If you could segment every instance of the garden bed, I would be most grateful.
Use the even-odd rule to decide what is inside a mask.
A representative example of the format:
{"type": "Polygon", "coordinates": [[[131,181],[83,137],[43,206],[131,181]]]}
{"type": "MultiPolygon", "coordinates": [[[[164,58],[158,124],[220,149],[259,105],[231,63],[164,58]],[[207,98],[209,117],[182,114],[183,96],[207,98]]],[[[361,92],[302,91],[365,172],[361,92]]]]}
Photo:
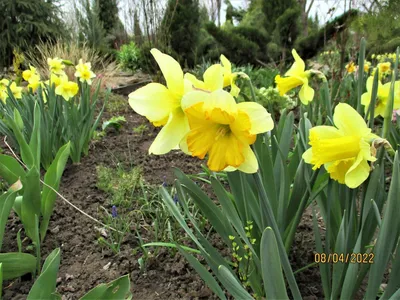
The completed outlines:
{"type": "MultiPolygon", "coordinates": [[[[98,284],[109,282],[125,274],[130,274],[134,299],[209,299],[214,297],[209,289],[182,256],[164,248],[159,248],[157,253],[147,260],[143,269],[138,261],[142,256],[142,251],[133,251],[140,245],[134,233],[137,229],[145,243],[154,241],[152,233],[142,228],[131,228],[132,233],[127,235],[121,246],[121,252],[115,255],[109,248],[97,244],[100,226],[58,198],[56,207],[50,223],[49,232],[42,247],[42,257],[45,258],[56,247],[61,247],[61,263],[58,278],[57,291],[67,299],[77,299],[98,284]]],[[[108,195],[97,187],[96,166],[103,165],[111,167],[122,166],[140,166],[145,181],[150,184],[161,185],[165,180],[168,185],[173,183],[172,167],[181,168],[187,175],[201,172],[200,161],[177,151],[162,156],[148,155],[148,149],[158,131],[142,117],[136,114],[125,106],[118,111],[106,112],[103,119],[122,114],[127,120],[119,132],[115,131],[108,132],[107,137],[93,143],[88,156],[83,158],[80,164],[67,166],[63,176],[60,191],[63,196],[77,206],[96,218],[102,219],[102,207],[111,212],[108,195]],[[133,129],[145,124],[147,128],[139,133],[133,129]]],[[[311,215],[308,211],[304,216],[297,233],[291,259],[294,271],[313,262],[314,244],[311,215]]],[[[296,275],[302,294],[307,299],[316,299],[322,297],[322,288],[319,284],[319,268],[314,266],[296,275]]],[[[4,299],[24,299],[28,293],[33,282],[29,276],[4,283],[4,299]]],[[[13,216],[9,218],[3,252],[17,251],[16,234],[22,226],[13,216]]],[[[140,209],[133,202],[131,210],[140,209]]],[[[26,241],[23,246],[28,246],[26,241]]]]}

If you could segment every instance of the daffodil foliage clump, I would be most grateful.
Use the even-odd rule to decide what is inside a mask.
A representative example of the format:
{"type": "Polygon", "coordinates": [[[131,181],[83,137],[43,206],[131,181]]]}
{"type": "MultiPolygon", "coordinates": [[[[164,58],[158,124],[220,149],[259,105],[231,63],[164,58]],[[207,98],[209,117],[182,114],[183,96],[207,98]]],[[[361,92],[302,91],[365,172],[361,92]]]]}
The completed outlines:
{"type": "Polygon", "coordinates": [[[160,190],[166,206],[195,244],[195,249],[175,245],[219,298],[226,299],[226,290],[236,299],[275,299],[302,298],[294,274],[317,264],[321,274],[321,287],[326,298],[352,299],[359,292],[362,281],[367,281],[365,299],[395,299],[399,298],[400,266],[399,236],[400,220],[397,216],[400,212],[400,162],[397,152],[399,143],[393,136],[392,112],[397,106],[397,96],[400,92],[397,82],[397,61],[388,70],[387,83],[381,83],[380,70],[376,70],[373,78],[367,80],[370,66],[365,60],[365,42],[363,39],[357,68],[354,63],[347,66],[348,71],[356,72],[354,88],[348,101],[332,101],[327,78],[321,71],[310,69],[293,49],[294,64],[284,74],[275,76],[275,91],[282,97],[289,92],[297,92],[301,103],[295,109],[300,113],[300,121],[295,123],[294,113],[283,110],[279,120],[274,120],[264,107],[256,102],[256,93],[247,74],[232,72],[231,63],[221,54],[221,63],[210,66],[200,79],[189,73],[184,74],[178,63],[171,57],[155,49],[151,51],[166,80],[166,86],[156,83],[151,83],[129,95],[129,103],[136,112],[144,116],[156,126],[163,127],[148,150],[150,154],[162,155],[175,150],[206,160],[210,171],[209,182],[219,202],[212,201],[202,189],[180,170],[175,170],[177,198],[175,202],[164,188],[160,190]],[[297,228],[304,211],[309,207],[314,211],[315,259],[301,267],[288,261],[297,228]],[[190,202],[195,203],[230,251],[231,258],[224,257],[212,245],[187,207],[190,202]],[[383,276],[389,265],[393,267],[384,291],[380,290],[383,276]],[[322,238],[315,210],[320,212],[325,230],[322,238]],[[202,254],[210,269],[202,265],[191,252],[202,254]],[[238,103],[238,96],[247,89],[251,93],[242,97],[251,101],[238,103]],[[238,77],[243,78],[249,89],[238,85],[238,77]],[[223,177],[228,178],[229,190],[219,181],[223,177]],[[388,186],[385,178],[389,169],[392,182],[388,186]]]}
{"type": "Polygon", "coordinates": [[[101,114],[95,119],[95,108],[100,85],[98,81],[96,88],[92,89],[92,84],[96,76],[91,69],[91,63],[80,60],[75,67],[72,62],[57,58],[48,58],[48,72],[46,76],[40,75],[35,67],[31,66],[22,72],[22,77],[25,82],[24,87],[18,86],[16,82],[5,79],[0,80],[0,94],[2,114],[0,121],[0,132],[9,138],[14,146],[18,147],[16,137],[10,126],[9,118],[13,118],[17,110],[21,118],[19,124],[26,139],[30,140],[33,133],[34,115],[34,107],[38,105],[43,123],[41,130],[41,164],[47,169],[61,146],[70,141],[71,145],[70,155],[73,162],[79,162],[82,153],[87,154],[89,143],[101,114]]]}

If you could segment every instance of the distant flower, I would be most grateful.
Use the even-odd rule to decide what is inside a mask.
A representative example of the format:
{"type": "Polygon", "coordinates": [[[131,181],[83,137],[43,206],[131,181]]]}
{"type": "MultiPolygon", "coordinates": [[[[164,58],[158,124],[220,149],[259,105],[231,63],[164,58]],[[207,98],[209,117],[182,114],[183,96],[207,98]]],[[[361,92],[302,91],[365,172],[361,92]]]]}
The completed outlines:
{"type": "Polygon", "coordinates": [[[383,63],[379,63],[377,67],[379,68],[379,73],[382,74],[389,72],[391,68],[391,66],[390,62],[387,62],[383,63]]]}
{"type": "Polygon", "coordinates": [[[79,89],[78,84],[74,82],[70,81],[69,82],[67,78],[61,78],[61,80],[60,84],[56,87],[55,92],[56,94],[61,96],[67,101],[78,93],[79,89]]]}
{"type": "Polygon", "coordinates": [[[351,61],[350,63],[349,63],[345,66],[347,71],[347,73],[351,74],[351,73],[355,72],[356,68],[355,64],[353,64],[355,63],[351,61]]]}
{"type": "Polygon", "coordinates": [[[62,74],[64,73],[63,68],[64,70],[65,66],[63,63],[63,60],[57,57],[55,58],[48,58],[47,61],[48,65],[50,69],[51,73],[58,74],[62,74]]]}
{"type": "Polygon", "coordinates": [[[83,63],[82,58],[81,60],[80,58],[79,63],[76,67],[76,71],[74,75],[76,77],[80,78],[80,81],[83,82],[87,82],[87,84],[91,85],[92,81],[92,79],[96,77],[96,73],[95,75],[91,70],[91,64],[89,63],[83,63]]]}
{"type": "Polygon", "coordinates": [[[178,197],[176,193],[173,198],[174,203],[177,204],[179,200],[178,201],[178,197]]]}
{"type": "Polygon", "coordinates": [[[392,121],[395,122],[397,121],[397,117],[400,116],[400,109],[396,109],[398,110],[394,110],[392,116],[392,121]]]}
{"type": "Polygon", "coordinates": [[[115,218],[118,216],[117,209],[118,208],[114,205],[113,204],[111,211],[112,217],[115,218]]]}
{"type": "Polygon", "coordinates": [[[17,99],[21,99],[22,97],[21,90],[22,92],[22,87],[18,87],[15,82],[12,82],[10,86],[10,89],[12,93],[16,100],[17,99]]]}
{"type": "Polygon", "coordinates": [[[167,187],[166,178],[166,176],[163,176],[163,181],[162,185],[163,187],[167,187]]]}
{"type": "Polygon", "coordinates": [[[302,103],[306,105],[313,100],[314,96],[314,91],[309,85],[309,78],[311,74],[310,71],[305,71],[305,64],[298,54],[294,48],[292,52],[295,61],[289,70],[285,74],[285,78],[278,75],[275,78],[275,82],[279,91],[281,96],[285,94],[289,91],[297,87],[301,86],[299,93],[299,97],[302,103]]]}

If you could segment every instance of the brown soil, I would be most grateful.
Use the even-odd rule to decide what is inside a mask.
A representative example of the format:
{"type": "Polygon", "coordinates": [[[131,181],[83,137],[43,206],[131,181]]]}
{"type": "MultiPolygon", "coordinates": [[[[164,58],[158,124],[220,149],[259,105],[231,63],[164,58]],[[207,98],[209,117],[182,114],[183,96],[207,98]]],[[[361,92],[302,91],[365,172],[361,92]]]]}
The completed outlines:
{"type": "MultiPolygon", "coordinates": [[[[97,243],[98,234],[95,228],[98,225],[72,208],[59,198],[50,223],[49,231],[41,250],[44,258],[56,247],[61,247],[61,262],[57,290],[66,299],[78,299],[98,284],[111,281],[124,274],[130,274],[132,290],[135,299],[209,299],[215,297],[185,259],[179,255],[171,255],[171,251],[160,249],[157,255],[148,260],[145,270],[141,271],[138,261],[142,252],[133,253],[133,249],[139,246],[137,238],[132,234],[127,237],[121,247],[121,252],[115,256],[111,250],[103,248],[97,243]]],[[[120,131],[108,134],[106,138],[93,144],[88,156],[83,158],[80,165],[68,165],[63,175],[60,193],[77,206],[99,219],[100,205],[110,209],[107,199],[107,195],[96,187],[96,166],[101,164],[112,166],[117,164],[141,166],[145,181],[154,184],[161,184],[165,175],[168,183],[173,183],[172,166],[177,167],[189,174],[197,173],[201,170],[200,165],[201,161],[176,152],[161,156],[149,156],[147,150],[158,131],[143,118],[129,109],[113,115],[124,115],[127,121],[120,131]],[[149,129],[142,134],[134,133],[132,129],[142,124],[147,124],[149,129]]],[[[313,262],[314,242],[310,215],[306,215],[297,234],[292,257],[295,270],[313,262]]],[[[303,296],[309,299],[316,299],[322,297],[318,267],[313,267],[296,276],[303,296]]],[[[28,277],[6,282],[4,286],[4,299],[24,299],[28,293],[33,281],[28,277]]],[[[3,252],[16,251],[16,234],[21,226],[15,217],[11,216],[6,229],[3,252]]],[[[152,241],[151,236],[147,231],[141,230],[142,237],[147,241],[152,241]]],[[[106,120],[111,116],[105,115],[106,120]]],[[[215,244],[222,244],[216,240],[215,244]]]]}

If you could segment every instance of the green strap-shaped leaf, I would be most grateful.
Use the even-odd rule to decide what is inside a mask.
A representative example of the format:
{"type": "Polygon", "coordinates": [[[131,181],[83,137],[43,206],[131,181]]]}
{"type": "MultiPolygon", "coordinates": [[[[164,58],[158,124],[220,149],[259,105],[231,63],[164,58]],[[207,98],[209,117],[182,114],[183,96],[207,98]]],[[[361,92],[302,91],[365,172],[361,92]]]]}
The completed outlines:
{"type": "Polygon", "coordinates": [[[57,195],[50,187],[57,191],[59,188],[61,177],[64,171],[66,163],[70,154],[70,143],[68,142],[67,144],[60,148],[54,160],[48,169],[45,175],[43,188],[41,200],[41,211],[43,218],[40,227],[40,232],[41,240],[43,241],[46,234],[50,218],[53,211],[57,195]]]}
{"type": "Polygon", "coordinates": [[[266,296],[267,299],[288,299],[288,296],[286,292],[286,288],[284,280],[277,242],[273,231],[271,227],[267,227],[264,231],[262,235],[260,248],[261,264],[262,270],[262,274],[266,296]]]}
{"type": "Polygon", "coordinates": [[[371,266],[366,294],[364,298],[369,299],[375,298],[378,292],[386,268],[394,249],[395,244],[398,240],[399,234],[400,221],[399,217],[400,213],[400,187],[399,183],[400,179],[400,161],[398,152],[396,152],[395,158],[393,164],[393,169],[392,178],[382,223],[374,249],[374,262],[371,266]]]}
{"type": "Polygon", "coordinates": [[[30,149],[34,158],[34,164],[38,170],[40,168],[41,146],[41,142],[40,138],[41,138],[40,132],[41,124],[40,119],[41,121],[41,114],[39,105],[35,102],[34,113],[34,124],[31,137],[29,144],[30,149]]]}
{"type": "Polygon", "coordinates": [[[0,299],[2,299],[2,290],[3,280],[3,276],[2,263],[0,263],[0,299]]]}
{"type": "Polygon", "coordinates": [[[222,265],[218,267],[219,277],[219,278],[224,287],[225,287],[234,298],[235,299],[241,299],[245,300],[249,299],[254,299],[243,287],[241,283],[238,280],[229,270],[229,269],[222,265]]]}
{"type": "Polygon", "coordinates": [[[128,300],[132,299],[132,295],[130,291],[130,282],[129,275],[125,275],[111,282],[106,284],[102,283],[93,289],[81,298],[79,299],[82,300],[104,299],[111,300],[128,300]]]}
{"type": "Polygon", "coordinates": [[[28,273],[34,273],[36,269],[36,258],[31,254],[15,252],[9,253],[0,253],[0,262],[2,265],[3,275],[3,279],[6,280],[17,278],[22,276],[28,273]]]}
{"type": "Polygon", "coordinates": [[[8,219],[8,217],[13,206],[17,193],[15,192],[10,191],[0,196],[0,251],[1,249],[4,236],[5,226],[8,219]]]}
{"type": "Polygon", "coordinates": [[[49,300],[55,300],[61,298],[55,294],[56,290],[56,283],[60,262],[60,249],[58,248],[53,250],[46,259],[44,264],[40,275],[35,282],[30,291],[26,300],[44,299],[49,300]]]}
{"type": "Polygon", "coordinates": [[[226,299],[225,295],[221,288],[216,280],[211,274],[199,261],[180,246],[176,244],[177,247],[182,255],[188,260],[191,265],[196,271],[204,281],[211,290],[221,299],[226,299]]]}
{"type": "Polygon", "coordinates": [[[6,155],[1,155],[0,153],[0,176],[4,178],[4,179],[8,184],[12,184],[16,182],[19,178],[23,181],[24,181],[26,173],[25,172],[21,165],[19,164],[17,160],[10,156],[6,155]]]}

